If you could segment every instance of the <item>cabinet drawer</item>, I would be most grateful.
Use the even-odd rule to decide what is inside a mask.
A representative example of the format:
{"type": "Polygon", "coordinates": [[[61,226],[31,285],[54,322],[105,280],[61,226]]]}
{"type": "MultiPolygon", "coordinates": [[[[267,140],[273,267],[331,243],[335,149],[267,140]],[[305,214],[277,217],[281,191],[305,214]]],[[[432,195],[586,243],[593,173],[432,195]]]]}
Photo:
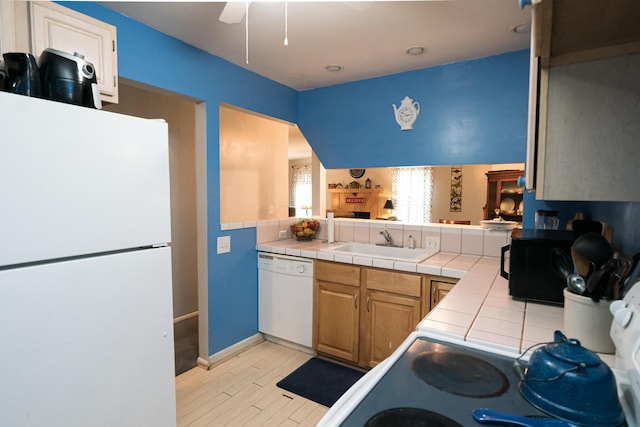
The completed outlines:
{"type": "Polygon", "coordinates": [[[416,297],[421,297],[421,276],[417,275],[374,269],[365,269],[366,287],[368,289],[376,290],[416,297]]]}
{"type": "Polygon", "coordinates": [[[314,268],[314,273],[315,279],[329,282],[338,283],[354,286],[360,286],[360,267],[351,265],[331,262],[316,261],[314,268]]]}

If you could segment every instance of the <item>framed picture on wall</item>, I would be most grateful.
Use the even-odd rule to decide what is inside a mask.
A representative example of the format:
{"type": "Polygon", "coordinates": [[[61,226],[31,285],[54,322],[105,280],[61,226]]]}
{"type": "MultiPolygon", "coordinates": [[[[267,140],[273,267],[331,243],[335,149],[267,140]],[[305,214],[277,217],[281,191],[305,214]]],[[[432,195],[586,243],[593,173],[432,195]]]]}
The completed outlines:
{"type": "Polygon", "coordinates": [[[450,212],[461,212],[462,200],[462,173],[463,171],[461,166],[453,166],[451,169],[451,177],[450,200],[450,212]]]}

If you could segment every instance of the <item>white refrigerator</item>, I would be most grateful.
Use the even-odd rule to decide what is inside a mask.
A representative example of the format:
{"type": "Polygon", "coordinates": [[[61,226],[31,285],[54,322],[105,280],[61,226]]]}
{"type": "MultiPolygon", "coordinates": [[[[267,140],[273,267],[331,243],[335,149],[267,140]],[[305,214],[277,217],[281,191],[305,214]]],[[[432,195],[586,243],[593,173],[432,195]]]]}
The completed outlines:
{"type": "Polygon", "coordinates": [[[171,267],[168,138],[167,123],[0,92],[0,407],[0,425],[23,426],[172,426],[176,425],[171,267]]]}

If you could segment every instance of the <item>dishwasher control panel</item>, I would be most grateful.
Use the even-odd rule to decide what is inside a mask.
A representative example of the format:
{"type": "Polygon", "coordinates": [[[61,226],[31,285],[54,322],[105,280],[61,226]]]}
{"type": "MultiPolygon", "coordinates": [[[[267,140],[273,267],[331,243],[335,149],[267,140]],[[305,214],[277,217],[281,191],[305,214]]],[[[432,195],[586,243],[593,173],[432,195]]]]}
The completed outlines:
{"type": "Polygon", "coordinates": [[[258,255],[258,269],[288,275],[307,277],[313,277],[313,260],[297,257],[260,252],[258,255]]]}

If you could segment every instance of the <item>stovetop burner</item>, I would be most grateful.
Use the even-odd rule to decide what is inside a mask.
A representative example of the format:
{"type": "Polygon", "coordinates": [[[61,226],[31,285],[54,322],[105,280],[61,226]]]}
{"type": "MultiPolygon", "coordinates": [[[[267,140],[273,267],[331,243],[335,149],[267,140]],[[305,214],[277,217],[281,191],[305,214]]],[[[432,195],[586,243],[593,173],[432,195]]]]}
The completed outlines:
{"type": "Polygon", "coordinates": [[[442,391],[460,396],[478,398],[496,397],[505,393],[509,387],[509,382],[505,374],[492,364],[471,355],[447,351],[434,351],[421,353],[413,360],[412,367],[413,371],[420,379],[442,391]]]}
{"type": "Polygon", "coordinates": [[[496,354],[420,336],[416,336],[401,354],[386,367],[374,385],[344,419],[340,425],[344,427],[361,427],[369,422],[371,426],[391,425],[468,426],[480,425],[472,417],[473,409],[484,408],[525,416],[547,416],[527,402],[520,394],[517,388],[519,379],[513,369],[514,359],[496,354]],[[396,417],[404,410],[407,417],[434,414],[435,419],[428,424],[411,423],[403,424],[396,417]],[[371,424],[380,419],[380,424],[371,424]],[[383,424],[383,420],[394,420],[383,424]],[[406,408],[399,412],[399,408],[406,408]]]}
{"type": "Polygon", "coordinates": [[[365,423],[365,427],[432,427],[463,427],[462,425],[440,414],[431,411],[418,408],[392,408],[383,411],[373,416],[365,423]]]}

